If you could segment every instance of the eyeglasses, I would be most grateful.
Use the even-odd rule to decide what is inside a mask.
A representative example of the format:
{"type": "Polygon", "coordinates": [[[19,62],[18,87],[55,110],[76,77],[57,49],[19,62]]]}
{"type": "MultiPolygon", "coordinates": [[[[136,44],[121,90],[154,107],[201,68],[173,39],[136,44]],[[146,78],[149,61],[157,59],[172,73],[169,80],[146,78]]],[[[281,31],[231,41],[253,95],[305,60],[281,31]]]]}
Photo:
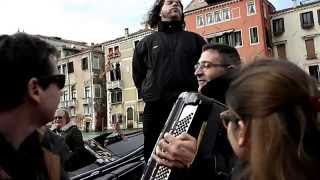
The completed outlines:
{"type": "Polygon", "coordinates": [[[47,88],[51,83],[55,83],[59,88],[60,89],[62,89],[64,87],[65,83],[65,75],[61,74],[57,74],[57,75],[46,76],[40,77],[37,78],[39,82],[39,83],[43,88],[47,88]]]}
{"type": "Polygon", "coordinates": [[[212,67],[226,67],[224,68],[231,66],[228,64],[216,64],[209,62],[200,62],[202,63],[197,63],[194,67],[195,70],[202,69],[200,70],[206,69],[206,70],[212,67]]]}
{"type": "Polygon", "coordinates": [[[227,128],[230,121],[231,122],[238,122],[240,119],[240,117],[233,111],[229,109],[229,110],[224,111],[221,113],[220,114],[220,118],[222,121],[224,127],[227,128]]]}

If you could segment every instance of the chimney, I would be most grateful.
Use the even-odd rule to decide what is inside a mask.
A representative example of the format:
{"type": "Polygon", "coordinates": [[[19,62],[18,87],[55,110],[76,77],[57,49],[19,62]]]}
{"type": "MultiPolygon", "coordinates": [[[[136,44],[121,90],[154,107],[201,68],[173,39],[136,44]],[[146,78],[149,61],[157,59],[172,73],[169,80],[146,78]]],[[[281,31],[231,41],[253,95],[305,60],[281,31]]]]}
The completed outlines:
{"type": "Polygon", "coordinates": [[[129,35],[129,29],[127,28],[125,28],[125,37],[127,38],[129,35]]]}

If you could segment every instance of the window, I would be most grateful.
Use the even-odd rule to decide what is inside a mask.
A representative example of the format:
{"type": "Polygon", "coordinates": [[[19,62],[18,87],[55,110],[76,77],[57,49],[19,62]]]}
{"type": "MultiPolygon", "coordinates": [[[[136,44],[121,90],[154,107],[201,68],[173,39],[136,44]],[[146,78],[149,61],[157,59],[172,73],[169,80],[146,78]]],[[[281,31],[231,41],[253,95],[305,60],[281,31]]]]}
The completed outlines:
{"type": "Polygon", "coordinates": [[[101,89],[100,85],[95,85],[95,97],[100,98],[101,96],[101,89]]]}
{"type": "Polygon", "coordinates": [[[89,86],[86,86],[85,89],[84,94],[84,98],[90,98],[91,96],[91,90],[89,86]]]}
{"type": "Polygon", "coordinates": [[[311,11],[309,12],[301,13],[300,15],[301,27],[305,29],[312,28],[314,25],[313,12],[311,11]]]}
{"type": "Polygon", "coordinates": [[[258,33],[258,28],[256,27],[252,27],[254,28],[250,28],[250,44],[257,44],[259,42],[258,33]]]}
{"type": "Polygon", "coordinates": [[[76,99],[77,98],[77,94],[76,87],[75,85],[72,85],[71,90],[72,99],[76,99]]]}
{"type": "Polygon", "coordinates": [[[313,66],[309,66],[309,72],[310,76],[314,77],[318,82],[320,80],[319,77],[320,79],[319,70],[319,65],[311,65],[313,66]]]}
{"type": "Polygon", "coordinates": [[[114,53],[119,53],[120,51],[119,50],[119,46],[115,46],[114,49],[114,53]]]}
{"type": "Polygon", "coordinates": [[[196,23],[198,27],[203,26],[204,26],[204,21],[203,16],[197,16],[196,23]]]}
{"type": "Polygon", "coordinates": [[[143,123],[143,112],[139,112],[138,115],[139,113],[139,123],[143,123]]]}
{"type": "Polygon", "coordinates": [[[213,43],[223,44],[228,45],[234,47],[241,47],[242,45],[242,36],[241,31],[237,31],[233,32],[225,33],[220,36],[218,36],[211,38],[208,39],[208,42],[213,43]]]}
{"type": "Polygon", "coordinates": [[[120,63],[116,63],[116,68],[115,69],[116,75],[115,79],[117,80],[121,80],[121,76],[120,63]]]}
{"type": "Polygon", "coordinates": [[[212,24],[213,22],[213,17],[212,13],[208,13],[206,16],[206,24],[212,24]]]}
{"type": "Polygon", "coordinates": [[[243,46],[242,45],[242,40],[241,31],[236,31],[238,32],[234,32],[235,40],[235,47],[243,46]]]}
{"type": "Polygon", "coordinates": [[[214,16],[215,23],[217,23],[221,21],[220,11],[215,11],[214,16]]]}
{"type": "Polygon", "coordinates": [[[108,49],[108,54],[113,54],[113,48],[111,47],[109,48],[108,49]]]}
{"type": "Polygon", "coordinates": [[[58,65],[57,68],[59,73],[63,73],[61,71],[61,65],[58,65]]]}
{"type": "Polygon", "coordinates": [[[225,21],[230,20],[230,10],[228,9],[224,9],[223,12],[223,20],[225,21]]]}
{"type": "Polygon", "coordinates": [[[318,20],[319,26],[320,24],[320,8],[318,11],[317,9],[318,20]]]}
{"type": "Polygon", "coordinates": [[[112,67],[109,73],[110,73],[110,81],[116,81],[121,80],[121,74],[120,63],[116,63],[115,65],[113,64],[111,65],[112,67]]]}
{"type": "Polygon", "coordinates": [[[83,104],[84,114],[86,115],[90,115],[91,113],[91,106],[88,104],[83,104]]]}
{"type": "Polygon", "coordinates": [[[274,19],[272,22],[273,26],[273,30],[274,36],[278,36],[282,34],[285,30],[284,23],[284,18],[280,18],[278,19],[274,19]]]}
{"type": "Polygon", "coordinates": [[[276,45],[278,56],[279,59],[287,59],[286,52],[286,48],[285,44],[280,44],[276,45]]]}
{"type": "Polygon", "coordinates": [[[121,103],[122,101],[122,93],[121,89],[117,89],[112,91],[111,92],[111,103],[121,103]]]}
{"type": "Polygon", "coordinates": [[[137,89],[137,91],[138,99],[142,99],[142,97],[141,90],[137,89]]]}
{"type": "Polygon", "coordinates": [[[70,107],[70,114],[71,116],[75,116],[76,115],[76,111],[75,107],[70,107]]]}
{"type": "Polygon", "coordinates": [[[254,0],[249,0],[247,3],[247,14],[248,16],[253,15],[256,13],[256,9],[254,0]]]}
{"type": "Polygon", "coordinates": [[[68,95],[68,91],[66,90],[63,91],[63,96],[62,101],[67,101],[69,99],[68,95]]]}
{"type": "Polygon", "coordinates": [[[66,64],[63,64],[62,67],[62,74],[65,74],[66,76],[67,70],[66,64]]]}
{"type": "Polygon", "coordinates": [[[84,58],[81,60],[81,64],[82,70],[88,70],[88,58],[86,58],[88,57],[84,58]]]}
{"type": "Polygon", "coordinates": [[[93,56],[92,63],[92,68],[95,69],[100,69],[100,62],[99,57],[95,56],[93,56]]]}
{"type": "Polygon", "coordinates": [[[307,39],[305,40],[307,55],[307,59],[314,59],[318,58],[316,56],[315,50],[314,39],[312,38],[307,39]]]}
{"type": "Polygon", "coordinates": [[[73,62],[69,62],[67,65],[68,69],[68,73],[73,73],[74,71],[74,69],[73,62]]]}

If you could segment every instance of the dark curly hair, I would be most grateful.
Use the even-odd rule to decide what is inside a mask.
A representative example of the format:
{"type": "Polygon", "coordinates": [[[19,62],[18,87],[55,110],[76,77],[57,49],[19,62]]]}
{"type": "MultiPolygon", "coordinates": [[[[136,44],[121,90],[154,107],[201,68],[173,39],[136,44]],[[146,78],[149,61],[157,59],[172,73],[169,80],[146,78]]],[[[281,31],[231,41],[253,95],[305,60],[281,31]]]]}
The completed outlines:
{"type": "MultiPolygon", "coordinates": [[[[156,0],[156,1],[153,6],[151,10],[149,11],[148,15],[147,24],[152,28],[156,28],[161,20],[160,14],[162,6],[164,5],[164,1],[166,0],[156,0]]],[[[185,25],[184,18],[184,13],[182,12],[181,20],[183,24],[184,25],[185,25]]],[[[180,0],[179,3],[181,7],[181,8],[183,12],[183,5],[180,0]]]]}

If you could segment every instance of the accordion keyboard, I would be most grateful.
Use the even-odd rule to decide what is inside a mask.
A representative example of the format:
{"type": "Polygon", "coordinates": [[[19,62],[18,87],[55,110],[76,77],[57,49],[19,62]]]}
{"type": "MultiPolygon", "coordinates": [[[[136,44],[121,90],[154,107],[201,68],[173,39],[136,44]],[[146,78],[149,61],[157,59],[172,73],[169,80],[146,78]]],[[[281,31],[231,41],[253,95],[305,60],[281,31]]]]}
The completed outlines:
{"type": "MultiPolygon", "coordinates": [[[[188,132],[188,130],[191,124],[198,106],[190,105],[186,105],[188,106],[185,106],[179,118],[173,125],[168,132],[172,135],[176,137],[184,132],[188,132]]],[[[153,173],[153,180],[168,180],[169,177],[171,172],[171,169],[167,167],[160,165],[154,170],[157,171],[153,173]]]]}

